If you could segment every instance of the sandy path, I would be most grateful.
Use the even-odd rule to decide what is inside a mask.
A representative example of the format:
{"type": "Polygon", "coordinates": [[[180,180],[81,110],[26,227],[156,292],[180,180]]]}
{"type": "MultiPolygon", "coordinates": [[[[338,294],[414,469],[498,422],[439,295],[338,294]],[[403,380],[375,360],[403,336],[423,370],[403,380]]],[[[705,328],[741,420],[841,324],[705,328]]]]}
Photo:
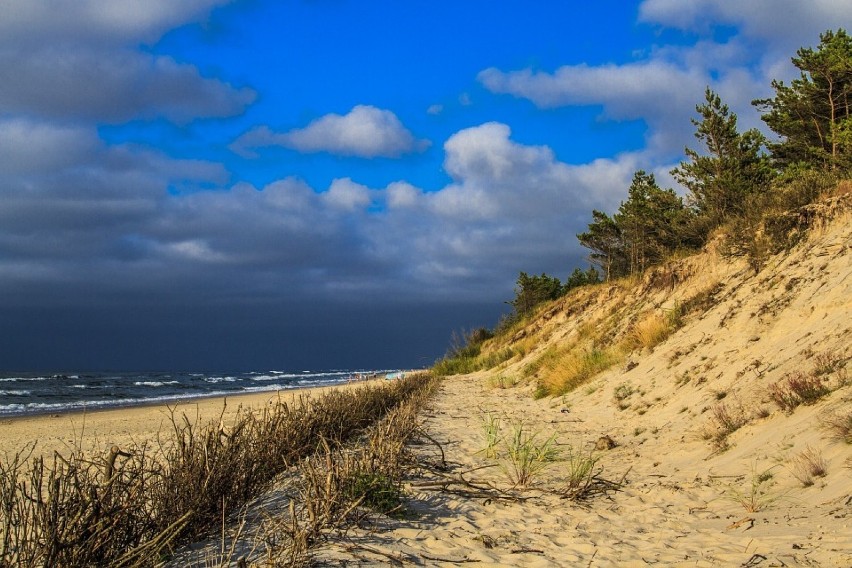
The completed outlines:
{"type": "MultiPolygon", "coordinates": [[[[617,480],[630,468],[624,489],[577,504],[556,494],[564,485],[565,463],[555,462],[533,487],[519,493],[525,500],[518,502],[466,497],[440,491],[411,488],[410,519],[382,521],[379,531],[359,530],[319,550],[320,564],[334,566],[385,566],[395,558],[405,564],[445,566],[472,563],[478,566],[643,566],[647,565],[720,566],[852,566],[852,512],[846,495],[827,502],[809,502],[805,496],[777,493],[777,499],[760,512],[747,512],[734,496],[737,490],[747,491],[751,482],[743,476],[712,473],[723,466],[707,464],[707,442],[687,440],[679,444],[660,430],[657,437],[634,436],[618,423],[620,412],[611,405],[589,405],[585,410],[560,399],[533,400],[528,389],[487,389],[483,376],[447,379],[425,416],[428,434],[442,442],[447,461],[455,471],[471,470],[489,463],[480,451],[485,446],[481,418],[483,411],[499,412],[507,422],[523,418],[544,434],[555,433],[560,443],[589,448],[601,434],[612,434],[620,446],[600,454],[605,478],[617,480]]],[[[508,489],[509,485],[500,466],[470,473],[466,478],[487,481],[508,489]]],[[[422,446],[417,450],[423,459],[436,461],[435,447],[422,446]]]]}

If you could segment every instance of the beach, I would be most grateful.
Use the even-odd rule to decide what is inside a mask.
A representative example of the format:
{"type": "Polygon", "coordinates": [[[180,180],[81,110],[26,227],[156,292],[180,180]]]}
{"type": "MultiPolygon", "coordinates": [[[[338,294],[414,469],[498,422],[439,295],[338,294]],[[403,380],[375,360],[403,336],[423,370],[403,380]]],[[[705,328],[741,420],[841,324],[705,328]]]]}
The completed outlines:
{"type": "Polygon", "coordinates": [[[341,385],[240,394],[225,397],[221,396],[116,408],[10,417],[0,417],[0,455],[10,456],[32,448],[32,455],[50,458],[55,451],[65,455],[78,446],[86,452],[107,452],[114,444],[122,448],[146,442],[156,443],[158,436],[170,435],[172,413],[181,422],[183,414],[194,424],[203,425],[220,418],[226,426],[239,409],[257,409],[279,401],[290,402],[301,396],[318,396],[329,389],[346,388],[367,383],[360,381],[341,385]]]}

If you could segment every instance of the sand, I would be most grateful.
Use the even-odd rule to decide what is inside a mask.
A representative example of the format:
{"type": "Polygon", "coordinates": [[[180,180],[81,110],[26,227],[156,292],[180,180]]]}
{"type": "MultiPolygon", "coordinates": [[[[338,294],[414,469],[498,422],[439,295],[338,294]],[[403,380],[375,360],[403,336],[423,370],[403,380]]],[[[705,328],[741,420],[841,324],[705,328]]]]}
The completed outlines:
{"type": "MultiPolygon", "coordinates": [[[[485,440],[480,418],[485,411],[498,412],[506,424],[523,420],[543,436],[556,435],[564,459],[570,448],[589,454],[600,435],[610,435],[619,445],[607,451],[596,451],[602,478],[625,482],[621,489],[575,502],[562,497],[568,465],[556,461],[526,489],[512,491],[521,501],[462,496],[445,491],[420,489],[423,478],[409,479],[411,519],[385,521],[379,530],[350,531],[346,538],[319,549],[320,565],[384,566],[393,558],[405,564],[433,566],[473,563],[478,566],[758,566],[852,566],[852,476],[833,460],[829,476],[810,488],[801,488],[779,467],[760,511],[749,511],[738,501],[750,492],[751,460],[733,453],[709,461],[707,443],[661,425],[654,435],[651,428],[636,434],[638,423],[610,404],[580,406],[568,400],[532,400],[529,388],[491,389],[485,374],[447,380],[425,416],[427,432],[442,444],[452,473],[469,472],[464,478],[511,491],[511,484],[500,464],[483,470],[478,468],[501,462],[484,458],[485,440]]],[[[422,460],[437,463],[436,450],[424,445],[418,449],[422,460]]],[[[769,445],[767,452],[782,451],[769,445]]]]}

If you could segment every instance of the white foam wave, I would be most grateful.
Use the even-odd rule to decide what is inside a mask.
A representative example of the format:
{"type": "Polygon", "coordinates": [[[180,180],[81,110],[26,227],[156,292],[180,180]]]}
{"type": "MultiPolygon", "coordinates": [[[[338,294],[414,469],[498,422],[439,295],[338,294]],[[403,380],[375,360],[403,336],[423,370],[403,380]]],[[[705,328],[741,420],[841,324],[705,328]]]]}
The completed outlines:
{"type": "Polygon", "coordinates": [[[226,376],[224,377],[205,377],[204,380],[206,382],[216,384],[214,383],[227,382],[235,382],[239,379],[231,376],[226,376]]]}
{"type": "Polygon", "coordinates": [[[0,390],[0,396],[28,396],[32,393],[28,390],[0,390]]]}
{"type": "Polygon", "coordinates": [[[136,386],[160,387],[168,385],[180,384],[179,381],[174,380],[170,381],[138,381],[134,382],[135,387],[136,386]]]}

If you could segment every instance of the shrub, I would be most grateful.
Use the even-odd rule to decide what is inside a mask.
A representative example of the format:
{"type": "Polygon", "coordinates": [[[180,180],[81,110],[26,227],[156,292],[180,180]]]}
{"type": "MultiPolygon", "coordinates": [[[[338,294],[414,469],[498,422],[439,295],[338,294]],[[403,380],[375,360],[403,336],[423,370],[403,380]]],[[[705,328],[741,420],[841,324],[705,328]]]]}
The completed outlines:
{"type": "Polygon", "coordinates": [[[840,372],[845,367],[845,361],[842,357],[835,353],[824,352],[814,355],[814,365],[813,374],[816,376],[821,377],[840,372]]]}
{"type": "Polygon", "coordinates": [[[399,511],[403,504],[403,494],[399,484],[389,476],[380,472],[363,470],[354,474],[348,482],[346,492],[349,499],[360,502],[360,504],[374,511],[384,514],[392,514],[399,511]]]}
{"type": "Polygon", "coordinates": [[[729,435],[748,423],[748,419],[742,406],[730,407],[724,403],[719,403],[713,406],[709,424],[705,427],[704,438],[712,441],[715,447],[719,450],[727,449],[728,445],[727,439],[729,435]]]}
{"type": "Polygon", "coordinates": [[[623,383],[613,389],[613,399],[619,409],[624,410],[628,408],[630,404],[627,400],[634,392],[634,390],[628,383],[623,383]]]}
{"type": "Polygon", "coordinates": [[[795,372],[785,376],[782,380],[769,386],[769,396],[781,409],[787,412],[791,412],[801,404],[812,404],[831,392],[830,388],[822,378],[800,372],[795,372]]]}

